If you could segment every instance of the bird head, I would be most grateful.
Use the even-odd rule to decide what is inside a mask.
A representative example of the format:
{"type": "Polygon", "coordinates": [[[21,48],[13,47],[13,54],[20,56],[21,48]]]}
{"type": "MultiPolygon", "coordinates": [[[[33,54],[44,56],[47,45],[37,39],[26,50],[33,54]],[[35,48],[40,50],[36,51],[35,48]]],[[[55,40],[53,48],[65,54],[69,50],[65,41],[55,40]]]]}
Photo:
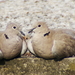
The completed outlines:
{"type": "Polygon", "coordinates": [[[27,33],[35,32],[33,33],[44,33],[49,32],[49,30],[47,24],[44,22],[37,22],[33,25],[32,29],[27,33]]]}

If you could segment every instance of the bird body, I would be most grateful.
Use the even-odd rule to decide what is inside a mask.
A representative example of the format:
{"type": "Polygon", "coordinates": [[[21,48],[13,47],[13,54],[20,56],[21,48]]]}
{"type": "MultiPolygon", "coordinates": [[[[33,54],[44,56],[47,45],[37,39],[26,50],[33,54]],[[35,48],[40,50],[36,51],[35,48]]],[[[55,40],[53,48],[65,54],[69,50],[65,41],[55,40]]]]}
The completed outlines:
{"type": "MultiPolygon", "coordinates": [[[[33,29],[34,34],[31,39],[31,42],[30,42],[32,46],[34,53],[32,54],[35,54],[37,56],[48,59],[56,58],[57,59],[61,59],[67,57],[69,57],[75,55],[75,31],[68,29],[49,29],[46,24],[45,22],[39,22],[35,23],[35,24],[33,28],[34,30],[33,29]]],[[[31,52],[31,49],[30,50],[31,52]]]]}
{"type": "MultiPolygon", "coordinates": [[[[17,56],[21,53],[23,42],[23,37],[22,39],[23,36],[20,32],[19,28],[18,30],[19,27],[20,26],[14,23],[10,23],[9,26],[8,24],[5,30],[5,31],[0,32],[0,50],[2,53],[4,59],[9,59],[13,58],[17,56]]],[[[1,54],[0,53],[0,55],[1,55],[1,54]]]]}

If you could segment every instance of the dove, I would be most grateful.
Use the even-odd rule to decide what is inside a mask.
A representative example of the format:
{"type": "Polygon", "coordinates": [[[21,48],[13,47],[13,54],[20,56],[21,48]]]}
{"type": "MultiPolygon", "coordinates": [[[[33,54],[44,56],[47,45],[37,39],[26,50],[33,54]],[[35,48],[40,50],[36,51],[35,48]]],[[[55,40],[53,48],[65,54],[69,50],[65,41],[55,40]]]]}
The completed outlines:
{"type": "Polygon", "coordinates": [[[64,29],[60,28],[56,29],[52,29],[48,28],[47,24],[45,23],[47,22],[36,22],[35,24],[34,22],[33,28],[27,33],[32,33],[30,34],[34,33],[30,40],[29,40],[27,44],[28,46],[28,50],[29,48],[30,52],[36,56],[38,56],[45,59],[58,59],[59,60],[64,58],[71,57],[75,55],[75,31],[70,29],[64,29]]]}
{"type": "Polygon", "coordinates": [[[0,31],[0,59],[4,59],[2,58],[7,59],[11,59],[19,55],[20,53],[20,55],[24,54],[27,48],[26,42],[25,39],[25,35],[21,30],[21,26],[16,23],[8,23],[5,30],[4,31],[0,31]]]}

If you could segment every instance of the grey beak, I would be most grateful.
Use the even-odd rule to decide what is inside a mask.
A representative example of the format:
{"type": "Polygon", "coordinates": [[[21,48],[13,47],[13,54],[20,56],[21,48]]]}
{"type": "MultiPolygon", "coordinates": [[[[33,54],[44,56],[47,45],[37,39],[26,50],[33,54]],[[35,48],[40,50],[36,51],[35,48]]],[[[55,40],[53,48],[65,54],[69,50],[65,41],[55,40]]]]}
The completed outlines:
{"type": "Polygon", "coordinates": [[[31,29],[28,33],[34,32],[32,31],[36,28],[31,29]]]}
{"type": "Polygon", "coordinates": [[[25,36],[25,35],[21,30],[20,32],[21,34],[25,36]]]}

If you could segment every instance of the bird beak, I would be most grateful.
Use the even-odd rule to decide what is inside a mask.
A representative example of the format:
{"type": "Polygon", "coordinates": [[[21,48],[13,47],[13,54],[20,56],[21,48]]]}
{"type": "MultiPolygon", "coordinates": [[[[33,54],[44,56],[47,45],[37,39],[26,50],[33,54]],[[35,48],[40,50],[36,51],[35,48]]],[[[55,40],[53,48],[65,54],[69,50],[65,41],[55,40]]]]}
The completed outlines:
{"type": "Polygon", "coordinates": [[[28,33],[34,32],[32,31],[36,28],[31,29],[28,33]]]}
{"type": "Polygon", "coordinates": [[[21,30],[20,32],[24,37],[25,35],[21,30]]]}
{"type": "Polygon", "coordinates": [[[21,35],[20,36],[21,38],[26,40],[26,38],[25,34],[21,31],[20,32],[21,35]]]}
{"type": "Polygon", "coordinates": [[[19,32],[22,34],[22,38],[26,40],[27,39],[29,38],[26,36],[25,35],[22,31],[19,32]]]}

